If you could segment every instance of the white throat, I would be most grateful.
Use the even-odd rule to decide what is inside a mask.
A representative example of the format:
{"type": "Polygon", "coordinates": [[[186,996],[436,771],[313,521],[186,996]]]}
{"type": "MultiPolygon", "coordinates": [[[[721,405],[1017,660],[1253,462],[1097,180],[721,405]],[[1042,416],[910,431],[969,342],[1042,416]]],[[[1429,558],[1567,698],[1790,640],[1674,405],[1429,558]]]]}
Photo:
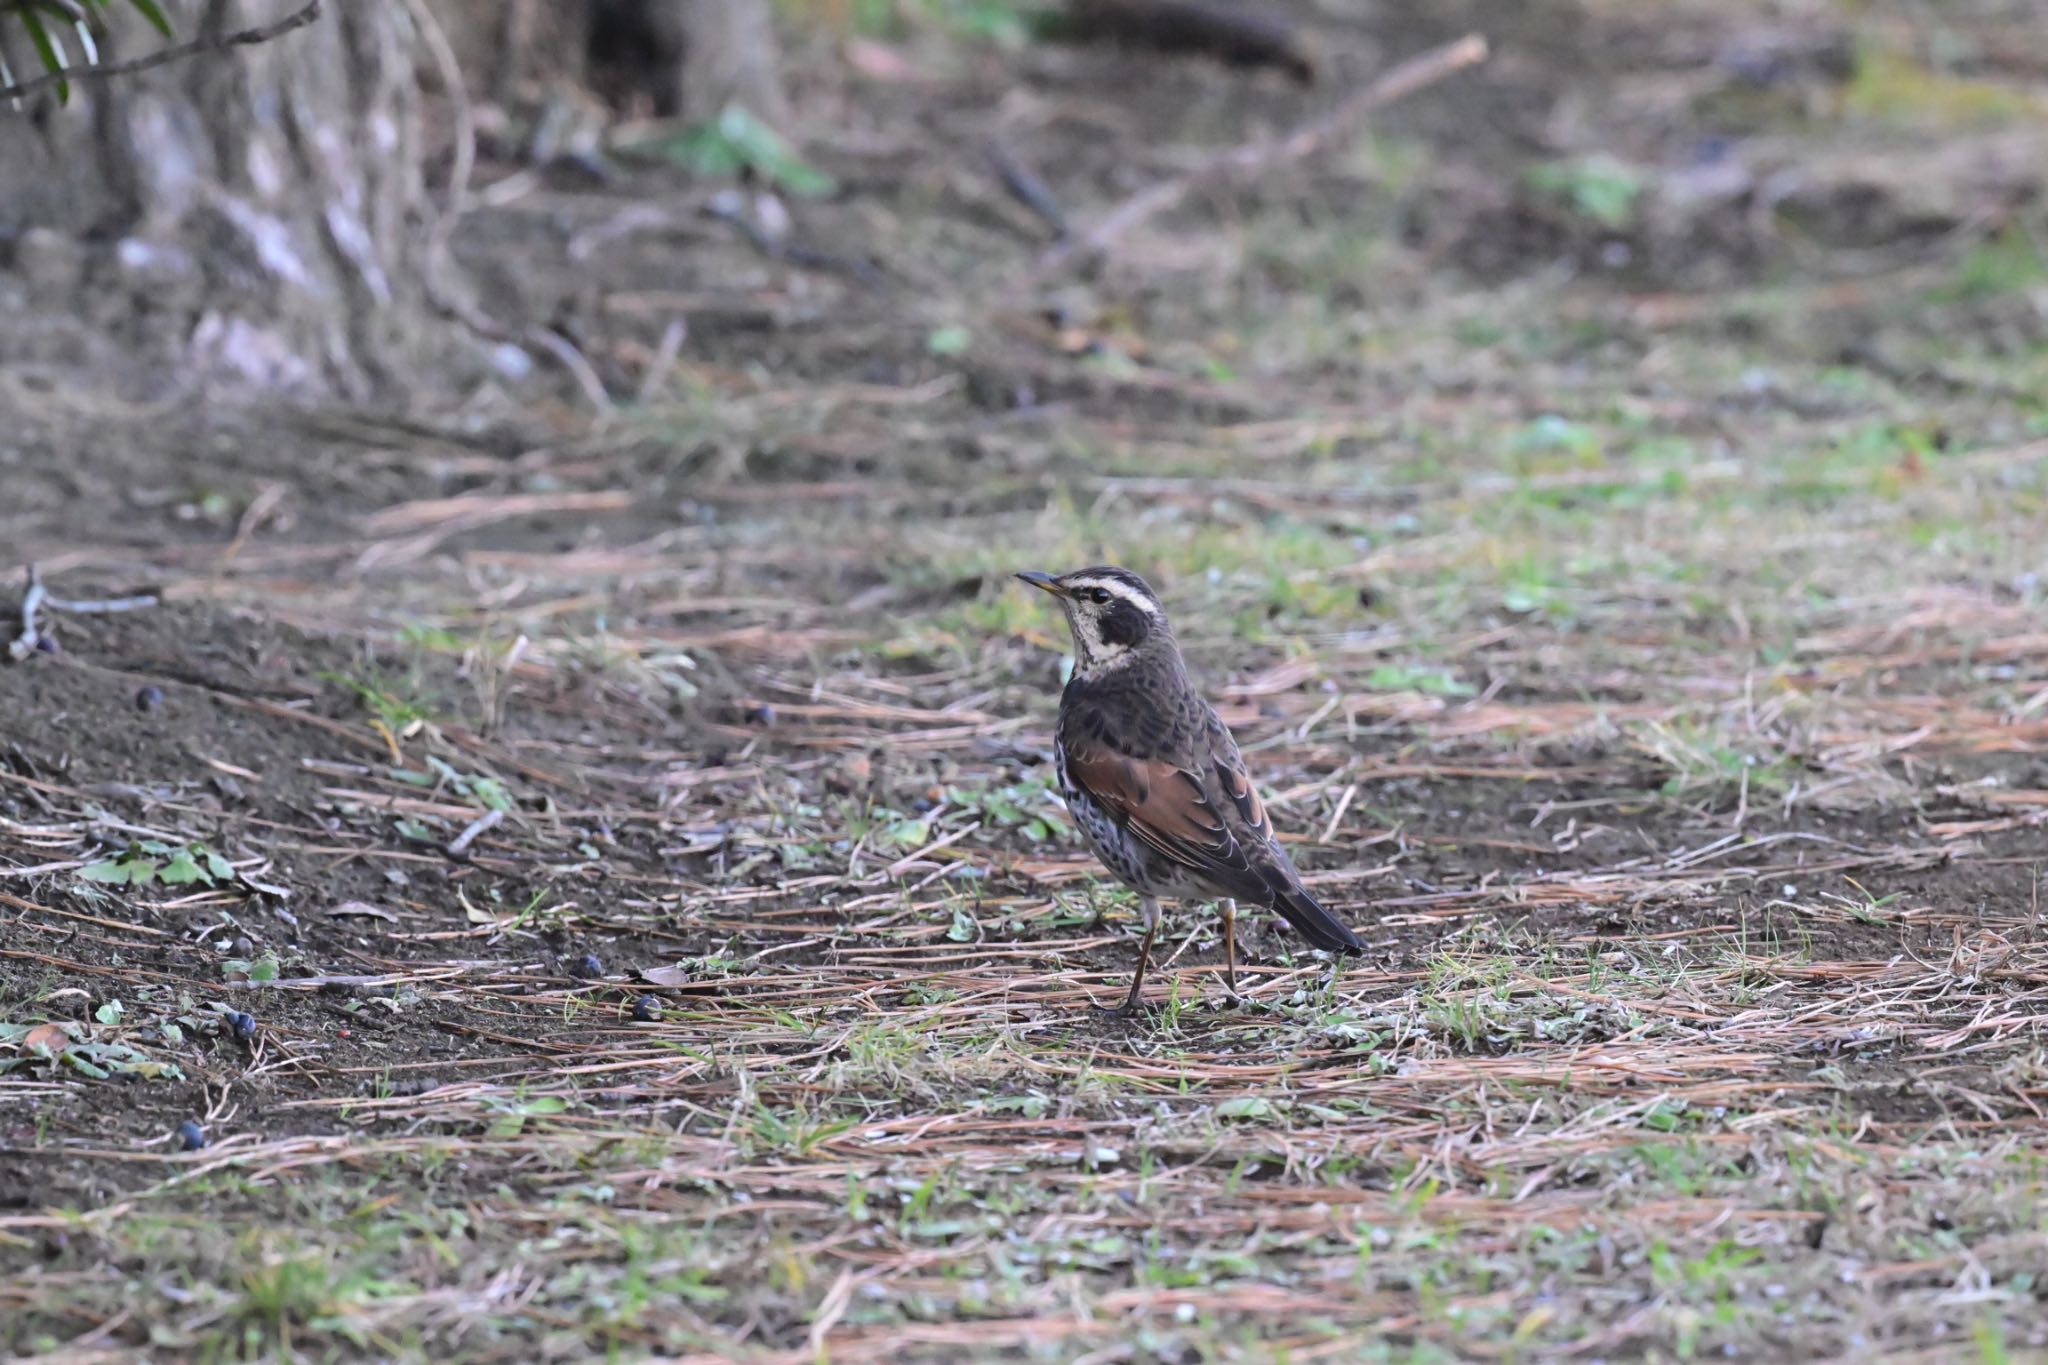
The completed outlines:
{"type": "Polygon", "coordinates": [[[1151,595],[1120,576],[1085,576],[1076,574],[1060,581],[1067,597],[1063,605],[1074,642],[1076,659],[1074,673],[1078,677],[1096,676],[1126,665],[1138,652],[1135,644],[1122,640],[1108,640],[1104,636],[1105,615],[1113,609],[1127,613],[1134,609],[1150,619],[1146,630],[1137,633],[1144,638],[1166,630],[1163,611],[1151,595]]]}
{"type": "Polygon", "coordinates": [[[1097,675],[1128,663],[1135,651],[1128,645],[1106,642],[1101,638],[1098,620],[1076,614],[1069,620],[1076,647],[1075,675],[1085,677],[1097,675]]]}

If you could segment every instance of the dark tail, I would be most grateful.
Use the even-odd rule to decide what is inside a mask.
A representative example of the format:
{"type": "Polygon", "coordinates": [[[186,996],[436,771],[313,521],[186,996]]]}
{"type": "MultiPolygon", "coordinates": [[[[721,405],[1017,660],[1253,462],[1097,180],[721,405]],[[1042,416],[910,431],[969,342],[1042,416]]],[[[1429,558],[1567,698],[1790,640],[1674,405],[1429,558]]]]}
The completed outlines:
{"type": "Polygon", "coordinates": [[[1278,873],[1277,869],[1267,877],[1275,896],[1272,905],[1311,946],[1327,952],[1358,956],[1364,951],[1364,945],[1357,935],[1317,901],[1295,878],[1278,873]]]}

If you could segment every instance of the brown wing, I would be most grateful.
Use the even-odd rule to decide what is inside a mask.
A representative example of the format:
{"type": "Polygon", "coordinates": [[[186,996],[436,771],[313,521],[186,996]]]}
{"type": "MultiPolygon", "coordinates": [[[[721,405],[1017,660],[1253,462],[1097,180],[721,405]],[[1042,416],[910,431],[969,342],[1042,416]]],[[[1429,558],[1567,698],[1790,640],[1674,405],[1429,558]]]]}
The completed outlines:
{"type": "MultiPolygon", "coordinates": [[[[1067,754],[1067,779],[1093,797],[1127,833],[1202,880],[1219,896],[1236,896],[1254,905],[1270,905],[1275,893],[1252,850],[1266,848],[1265,813],[1240,762],[1233,765],[1235,784],[1225,777],[1212,747],[1198,739],[1190,764],[1163,757],[1136,757],[1091,724],[1074,724],[1063,737],[1067,754]],[[1242,816],[1248,801],[1258,821],[1242,816]]],[[[1230,759],[1237,757],[1237,747],[1231,744],[1230,759]]]]}
{"type": "Polygon", "coordinates": [[[1210,798],[1199,775],[1168,760],[1137,758],[1120,753],[1097,739],[1069,743],[1066,759],[1068,777],[1104,807],[1128,832],[1159,853],[1216,883],[1225,893],[1262,899],[1270,892],[1252,868],[1239,841],[1210,798]]]}

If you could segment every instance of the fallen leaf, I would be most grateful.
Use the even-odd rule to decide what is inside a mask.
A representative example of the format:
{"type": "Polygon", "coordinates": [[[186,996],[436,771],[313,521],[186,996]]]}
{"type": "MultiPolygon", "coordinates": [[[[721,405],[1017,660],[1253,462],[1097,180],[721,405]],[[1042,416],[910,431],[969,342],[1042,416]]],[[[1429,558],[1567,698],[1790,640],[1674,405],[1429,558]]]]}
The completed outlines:
{"type": "Polygon", "coordinates": [[[328,913],[333,917],[357,916],[375,918],[394,922],[398,921],[398,916],[389,910],[367,902],[352,900],[337,904],[328,913]]]}
{"type": "Polygon", "coordinates": [[[186,885],[211,881],[210,875],[193,856],[190,851],[181,849],[174,853],[169,860],[158,872],[159,879],[167,886],[186,885]]]}
{"type": "Polygon", "coordinates": [[[1276,1111],[1270,1100],[1257,1096],[1239,1096],[1220,1102],[1214,1109],[1216,1117],[1230,1119],[1265,1119],[1275,1117],[1276,1111]]]}
{"type": "Polygon", "coordinates": [[[23,1051],[32,1051],[40,1048],[45,1049],[53,1056],[65,1050],[71,1043],[70,1035],[58,1025],[45,1023],[30,1030],[22,1040],[23,1051]]]}
{"type": "Polygon", "coordinates": [[[892,47],[867,39],[850,37],[844,45],[843,54],[848,66],[863,77],[876,82],[898,84],[920,83],[929,80],[929,75],[892,47]]]}

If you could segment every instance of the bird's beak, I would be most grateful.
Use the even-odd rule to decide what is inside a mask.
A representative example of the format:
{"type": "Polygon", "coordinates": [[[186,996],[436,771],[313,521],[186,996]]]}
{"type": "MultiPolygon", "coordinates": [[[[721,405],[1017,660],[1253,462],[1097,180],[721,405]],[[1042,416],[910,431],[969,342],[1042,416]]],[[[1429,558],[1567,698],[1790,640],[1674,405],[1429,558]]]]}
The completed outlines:
{"type": "Polygon", "coordinates": [[[1039,571],[1018,572],[1015,577],[1056,596],[1063,597],[1068,595],[1055,576],[1039,571]]]}

